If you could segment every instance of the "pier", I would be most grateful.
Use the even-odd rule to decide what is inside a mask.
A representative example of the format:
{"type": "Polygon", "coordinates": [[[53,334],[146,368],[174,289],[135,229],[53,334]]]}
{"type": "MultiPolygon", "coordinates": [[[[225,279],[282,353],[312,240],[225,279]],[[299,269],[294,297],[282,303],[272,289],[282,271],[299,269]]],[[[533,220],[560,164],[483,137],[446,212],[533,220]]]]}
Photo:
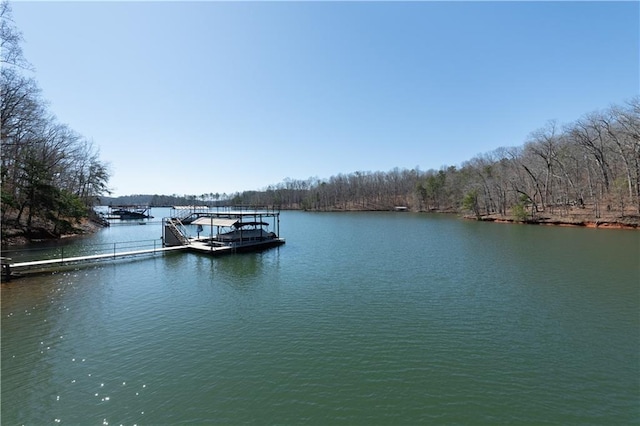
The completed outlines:
{"type": "Polygon", "coordinates": [[[93,261],[96,260],[115,259],[124,257],[148,254],[152,254],[183,249],[187,248],[187,246],[174,246],[172,247],[165,247],[153,249],[140,250],[112,253],[83,256],[65,258],[30,261],[14,263],[9,265],[11,269],[26,267],[42,266],[60,264],[60,265],[72,263],[93,261]]]}
{"type": "Polygon", "coordinates": [[[89,264],[99,261],[115,260],[130,257],[145,255],[152,255],[178,251],[186,251],[197,252],[210,255],[220,255],[235,252],[232,247],[227,246],[217,247],[213,247],[197,240],[194,240],[185,245],[179,245],[138,250],[116,251],[110,253],[106,253],[82,256],[63,257],[63,256],[49,259],[18,262],[12,262],[11,258],[3,257],[1,262],[2,268],[2,277],[3,281],[8,280],[15,276],[14,273],[21,274],[21,273],[53,271],[65,266],[89,264]]]}
{"type": "Polygon", "coordinates": [[[47,272],[59,270],[65,267],[89,264],[100,261],[113,260],[136,256],[162,254],[169,252],[188,251],[214,256],[249,251],[257,251],[284,244],[285,240],[279,237],[279,212],[271,211],[237,211],[227,210],[206,213],[202,212],[190,212],[191,223],[196,226],[197,236],[191,236],[179,217],[162,218],[162,238],[158,240],[130,241],[92,245],[71,248],[71,256],[68,249],[65,257],[65,246],[56,248],[54,253],[50,248],[38,260],[34,250],[19,250],[8,251],[14,255],[2,257],[2,280],[6,281],[25,273],[47,272]],[[265,229],[269,224],[266,219],[272,219],[274,232],[265,229]],[[204,226],[209,227],[209,232],[202,232],[204,226]]]}
{"type": "Polygon", "coordinates": [[[151,255],[188,249],[188,246],[181,246],[163,247],[159,245],[152,248],[148,248],[137,250],[126,250],[116,251],[117,244],[127,244],[125,243],[113,243],[114,250],[108,253],[104,253],[80,256],[74,256],[64,257],[64,250],[61,255],[53,258],[13,262],[12,258],[2,257],[2,275],[3,281],[11,279],[14,273],[41,272],[59,269],[60,267],[72,265],[81,265],[98,261],[113,260],[144,255],[151,255]]]}
{"type": "Polygon", "coordinates": [[[195,211],[191,209],[178,209],[174,207],[177,211],[186,210],[184,213],[163,219],[162,232],[162,238],[165,246],[188,246],[193,251],[215,255],[229,252],[233,253],[247,251],[255,251],[284,244],[285,240],[279,237],[280,227],[280,212],[274,209],[258,210],[251,211],[247,210],[226,208],[213,211],[195,211]],[[187,220],[189,224],[197,226],[197,237],[190,237],[183,220],[187,220]]]}

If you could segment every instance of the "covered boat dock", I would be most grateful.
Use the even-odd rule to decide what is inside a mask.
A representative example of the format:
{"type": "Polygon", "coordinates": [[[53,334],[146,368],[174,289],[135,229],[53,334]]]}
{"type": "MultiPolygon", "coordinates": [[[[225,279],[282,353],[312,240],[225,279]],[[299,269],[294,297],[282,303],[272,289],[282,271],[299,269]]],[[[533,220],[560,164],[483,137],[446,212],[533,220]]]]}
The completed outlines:
{"type": "Polygon", "coordinates": [[[197,237],[190,236],[184,223],[177,218],[163,218],[163,245],[168,246],[188,246],[193,249],[200,252],[206,251],[212,254],[221,254],[227,252],[253,251],[284,244],[285,240],[279,237],[280,226],[279,217],[279,211],[271,210],[260,211],[236,210],[223,210],[204,214],[189,223],[196,228],[197,237]]]}

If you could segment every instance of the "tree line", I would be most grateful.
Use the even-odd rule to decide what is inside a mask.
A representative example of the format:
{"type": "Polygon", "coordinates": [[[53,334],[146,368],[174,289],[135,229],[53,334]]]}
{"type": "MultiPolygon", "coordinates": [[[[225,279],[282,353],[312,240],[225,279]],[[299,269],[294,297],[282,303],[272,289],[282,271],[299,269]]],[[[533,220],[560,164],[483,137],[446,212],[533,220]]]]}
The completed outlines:
{"type": "Polygon", "coordinates": [[[33,228],[44,229],[55,235],[68,231],[76,220],[87,216],[98,197],[108,191],[109,170],[107,164],[100,160],[98,150],[92,142],[58,120],[49,109],[34,78],[32,67],[24,57],[21,48],[22,36],[13,21],[11,8],[6,0],[0,3],[0,93],[2,101],[0,108],[1,203],[3,228],[12,227],[22,228],[29,234],[33,228]]]}
{"type": "Polygon", "coordinates": [[[276,205],[284,208],[327,211],[346,210],[389,210],[401,206],[417,211],[462,212],[471,213],[478,217],[489,216],[508,217],[520,221],[537,220],[549,216],[564,217],[579,213],[596,219],[603,216],[636,217],[640,214],[640,97],[636,96],[624,104],[612,106],[605,110],[587,114],[574,122],[564,125],[551,121],[538,130],[533,131],[522,146],[502,148],[475,157],[457,166],[446,166],[439,170],[395,169],[388,172],[357,172],[333,176],[327,179],[310,178],[305,180],[289,179],[260,191],[247,191],[230,195],[228,201],[233,204],[254,205],[276,205]]]}
{"type": "Polygon", "coordinates": [[[50,112],[21,49],[22,37],[13,22],[9,3],[5,0],[0,5],[0,96],[0,145],[1,211],[3,231],[7,226],[22,227],[29,233],[32,228],[46,225],[51,233],[60,234],[72,227],[72,221],[86,216],[95,203],[144,204],[159,206],[182,204],[262,206],[319,211],[370,210],[390,210],[401,207],[417,211],[462,212],[480,217],[493,216],[525,221],[542,219],[549,216],[568,217],[578,212],[597,219],[603,216],[640,217],[640,97],[636,96],[624,104],[587,114],[574,122],[562,125],[553,121],[534,131],[522,146],[500,148],[477,156],[457,166],[445,166],[438,170],[396,169],[385,172],[358,171],[324,178],[290,179],[263,189],[226,194],[212,193],[197,195],[140,195],[114,199],[103,196],[108,193],[109,170],[92,142],[62,123],[50,112]]]}
{"type": "Polygon", "coordinates": [[[208,193],[199,195],[190,195],[186,194],[182,195],[174,194],[169,195],[147,194],[136,194],[123,196],[113,197],[104,196],[100,198],[100,204],[106,206],[141,205],[152,207],[186,206],[186,205],[201,206],[213,205],[229,198],[227,194],[220,194],[208,193]]]}
{"type": "Polygon", "coordinates": [[[474,157],[458,166],[445,166],[438,170],[403,169],[395,168],[387,172],[358,171],[347,174],[340,174],[324,179],[313,177],[304,180],[287,178],[282,182],[262,189],[231,193],[209,193],[198,195],[139,195],[106,200],[115,203],[147,204],[161,206],[184,204],[199,205],[276,206],[280,208],[323,211],[366,210],[390,210],[400,207],[421,211],[470,213],[478,217],[491,216],[506,217],[521,221],[535,220],[550,216],[567,217],[577,213],[597,219],[603,215],[636,218],[640,217],[640,97],[636,96],[625,103],[587,114],[575,121],[564,125],[552,120],[531,133],[522,146],[504,147],[474,157]]]}

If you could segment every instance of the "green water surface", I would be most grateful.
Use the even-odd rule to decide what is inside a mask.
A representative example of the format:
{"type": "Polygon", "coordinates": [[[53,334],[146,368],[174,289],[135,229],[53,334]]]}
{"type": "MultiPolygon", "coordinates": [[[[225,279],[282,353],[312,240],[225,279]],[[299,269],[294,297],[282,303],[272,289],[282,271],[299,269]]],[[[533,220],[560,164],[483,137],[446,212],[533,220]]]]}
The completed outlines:
{"type": "MultiPolygon", "coordinates": [[[[281,233],[287,244],[264,252],[215,258],[193,253],[177,253],[97,264],[64,272],[28,277],[1,284],[1,412],[3,425],[36,424],[322,424],[631,424],[640,422],[640,232],[477,223],[450,217],[405,213],[320,213],[282,212],[281,233]]],[[[159,223],[142,226],[115,226],[71,245],[160,237],[159,223]]]]}

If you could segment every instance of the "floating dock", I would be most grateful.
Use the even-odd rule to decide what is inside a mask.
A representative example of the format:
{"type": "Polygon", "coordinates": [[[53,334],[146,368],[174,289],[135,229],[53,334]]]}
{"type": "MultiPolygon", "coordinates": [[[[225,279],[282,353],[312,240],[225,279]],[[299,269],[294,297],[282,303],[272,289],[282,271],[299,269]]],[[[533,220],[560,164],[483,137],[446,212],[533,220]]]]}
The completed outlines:
{"type": "Polygon", "coordinates": [[[279,211],[271,210],[256,211],[225,209],[207,212],[201,211],[196,212],[191,211],[183,216],[193,225],[197,225],[197,237],[190,237],[181,218],[176,216],[163,219],[162,234],[164,246],[190,246],[195,251],[216,254],[231,252],[255,251],[284,244],[285,240],[279,237],[280,226],[279,211]],[[267,227],[272,226],[272,231],[267,227]]]}
{"type": "Polygon", "coordinates": [[[154,239],[152,248],[145,249],[117,251],[116,245],[125,243],[113,243],[113,252],[82,256],[66,257],[62,256],[41,260],[33,260],[18,262],[13,262],[11,258],[5,257],[1,258],[3,280],[9,280],[13,273],[54,271],[66,266],[86,264],[98,261],[113,260],[135,256],[156,254],[177,251],[188,251],[215,256],[234,253],[262,250],[284,244],[285,240],[279,237],[279,212],[273,211],[239,211],[225,210],[213,212],[198,212],[197,219],[193,221],[197,226],[198,236],[192,238],[179,218],[164,218],[162,222],[162,247],[157,247],[154,239]],[[272,219],[275,232],[267,232],[261,228],[270,225],[263,220],[272,219]],[[203,230],[203,226],[210,226],[210,231],[208,237],[203,230]],[[224,227],[232,230],[227,232],[220,232],[224,227]]]}

